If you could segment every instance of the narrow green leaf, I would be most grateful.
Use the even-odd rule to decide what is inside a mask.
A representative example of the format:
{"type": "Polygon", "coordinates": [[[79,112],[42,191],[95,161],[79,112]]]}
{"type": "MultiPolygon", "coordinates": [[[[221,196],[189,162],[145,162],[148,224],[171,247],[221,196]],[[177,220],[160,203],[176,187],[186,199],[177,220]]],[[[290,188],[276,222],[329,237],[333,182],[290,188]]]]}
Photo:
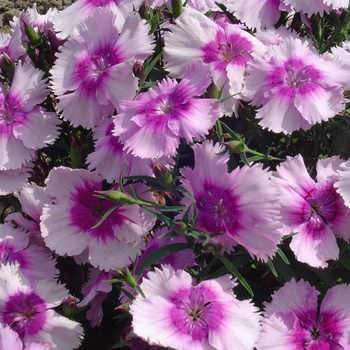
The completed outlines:
{"type": "Polygon", "coordinates": [[[98,223],[92,227],[90,228],[93,229],[94,229],[100,226],[105,220],[119,205],[115,204],[115,205],[108,209],[106,213],[102,216],[98,223]]]}
{"type": "Polygon", "coordinates": [[[288,259],[284,253],[279,247],[277,250],[277,253],[281,258],[284,262],[285,264],[290,265],[290,263],[288,259]]]}
{"type": "Polygon", "coordinates": [[[278,277],[278,274],[271,259],[269,258],[266,264],[272,273],[275,277],[278,277]]]}
{"type": "Polygon", "coordinates": [[[225,256],[221,255],[222,256],[216,256],[220,259],[227,269],[228,270],[236,277],[239,282],[249,293],[253,298],[254,294],[251,288],[247,282],[244,278],[236,268],[225,256]]]}

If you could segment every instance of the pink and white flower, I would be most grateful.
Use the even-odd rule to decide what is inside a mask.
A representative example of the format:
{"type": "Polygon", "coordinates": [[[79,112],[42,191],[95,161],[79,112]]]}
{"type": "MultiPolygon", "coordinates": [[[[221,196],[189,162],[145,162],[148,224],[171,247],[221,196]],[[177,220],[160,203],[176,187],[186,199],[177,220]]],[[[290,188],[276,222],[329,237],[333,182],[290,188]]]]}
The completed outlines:
{"type": "Polygon", "coordinates": [[[336,190],[334,185],[337,179],[337,172],[340,168],[341,160],[337,157],[318,160],[316,167],[317,171],[316,182],[309,176],[301,154],[293,158],[289,157],[278,167],[275,174],[276,182],[280,187],[281,197],[281,222],[284,226],[283,230],[284,234],[294,233],[290,246],[299,261],[304,262],[314,267],[322,268],[327,267],[327,259],[338,259],[339,251],[335,235],[340,237],[347,241],[350,239],[350,211],[345,205],[343,200],[336,190]]]}
{"type": "MultiPolygon", "coordinates": [[[[120,140],[118,136],[113,135],[114,124],[112,118],[108,118],[99,121],[94,131],[95,150],[89,154],[87,158],[88,170],[95,171],[110,183],[119,181],[121,173],[123,172],[123,176],[143,175],[144,176],[154,176],[149,164],[150,160],[146,158],[142,158],[135,156],[123,150],[124,145],[120,140]]],[[[173,162],[171,158],[162,157],[163,164],[169,165],[173,162]]]]}
{"type": "Polygon", "coordinates": [[[12,193],[16,191],[27,181],[30,176],[31,167],[28,167],[33,165],[30,161],[28,164],[24,165],[17,169],[0,170],[0,195],[6,195],[12,193]]]}
{"type": "Polygon", "coordinates": [[[298,282],[294,278],[273,294],[271,303],[265,303],[265,309],[261,335],[257,346],[257,350],[278,350],[283,349],[288,350],[303,349],[307,350],[320,349],[330,349],[335,350],[348,349],[350,345],[350,304],[348,296],[350,291],[350,286],[343,284],[334,286],[328,290],[319,309],[317,299],[320,293],[306,281],[302,280],[298,282]]]}
{"type": "Polygon", "coordinates": [[[226,100],[222,102],[222,107],[225,113],[230,114],[237,112],[239,99],[244,97],[241,93],[243,88],[245,72],[248,63],[251,59],[251,55],[254,51],[259,55],[263,55],[266,50],[265,46],[258,40],[239,26],[228,23],[222,25],[218,25],[203,14],[197,11],[190,9],[186,9],[176,20],[176,24],[169,26],[170,31],[166,33],[164,38],[165,42],[164,55],[166,62],[166,69],[169,71],[171,76],[178,78],[182,77],[187,66],[197,59],[201,59],[210,69],[211,78],[218,90],[221,90],[221,98],[226,100]]]}
{"type": "Polygon", "coordinates": [[[122,27],[126,17],[132,12],[139,7],[141,0],[77,0],[56,15],[53,20],[55,29],[57,31],[60,38],[64,39],[73,34],[76,27],[84,18],[91,16],[95,8],[104,8],[108,9],[116,15],[117,19],[116,23],[118,28],[122,27]]]}
{"type": "Polygon", "coordinates": [[[308,42],[297,38],[286,38],[280,45],[270,46],[270,58],[266,59],[256,55],[253,61],[250,61],[246,79],[246,88],[253,97],[251,104],[259,107],[256,117],[260,120],[259,124],[263,127],[278,132],[290,133],[299,129],[307,130],[313,125],[330,119],[343,110],[344,104],[342,87],[346,79],[346,74],[336,62],[322,59],[308,42]]]}
{"type": "Polygon", "coordinates": [[[57,277],[59,272],[55,266],[56,262],[51,253],[44,250],[43,247],[39,247],[35,245],[29,245],[29,234],[22,229],[13,227],[11,223],[7,223],[3,224],[0,224],[0,265],[2,264],[19,263],[21,271],[23,274],[30,282],[43,279],[53,279],[57,277]]]}
{"type": "Polygon", "coordinates": [[[335,186],[337,189],[337,191],[341,196],[344,200],[346,206],[350,208],[350,160],[347,161],[342,163],[338,171],[337,182],[335,182],[335,186]]]}
{"type": "Polygon", "coordinates": [[[155,88],[138,95],[134,101],[123,101],[118,109],[119,114],[114,117],[115,127],[113,133],[124,145],[124,150],[130,152],[135,156],[143,158],[159,158],[163,156],[174,156],[181,137],[190,142],[206,135],[220,116],[218,101],[207,98],[195,98],[204,94],[210,83],[210,76],[207,67],[202,63],[198,61],[187,68],[180,83],[174,80],[167,78],[158,83],[155,88]]]}
{"type": "Polygon", "coordinates": [[[280,0],[240,0],[230,1],[228,0],[224,2],[228,9],[243,23],[248,27],[252,28],[256,28],[259,30],[272,28],[276,24],[279,19],[281,14],[280,7],[281,3],[280,0]]]}
{"type": "Polygon", "coordinates": [[[55,312],[53,308],[59,306],[68,295],[68,293],[64,286],[53,281],[44,279],[31,284],[21,273],[18,264],[0,265],[0,324],[4,327],[8,326],[18,334],[25,346],[32,342],[47,342],[56,347],[63,350],[70,350],[79,346],[83,332],[82,328],[79,324],[64,317],[55,312]]]}
{"type": "Polygon", "coordinates": [[[194,287],[190,274],[182,270],[175,270],[168,265],[162,265],[162,270],[156,268],[154,272],[150,272],[140,285],[145,297],[138,296],[131,306],[130,311],[133,318],[132,325],[135,334],[151,344],[183,350],[191,349],[196,350],[204,350],[217,349],[228,350],[232,349],[249,350],[254,347],[258,338],[260,329],[260,315],[257,313],[258,309],[247,300],[237,300],[231,289],[236,285],[227,275],[214,279],[201,282],[194,287]]]}
{"type": "Polygon", "coordinates": [[[299,0],[280,0],[286,5],[291,6],[294,10],[298,12],[302,12],[310,16],[319,13],[322,17],[324,14],[324,12],[328,13],[333,10],[338,10],[341,8],[347,9],[349,5],[349,0],[311,0],[307,1],[299,0]]]}
{"type": "Polygon", "coordinates": [[[0,84],[0,170],[19,169],[28,164],[35,156],[36,150],[53,143],[58,135],[58,127],[59,121],[55,113],[51,112],[47,112],[44,108],[38,105],[45,99],[48,93],[47,84],[43,79],[44,73],[29,64],[19,62],[15,67],[15,72],[11,86],[8,92],[3,84],[0,84]]]}
{"type": "Polygon", "coordinates": [[[113,271],[102,271],[96,268],[92,268],[89,273],[89,279],[87,283],[83,286],[82,291],[84,298],[76,305],[79,307],[83,307],[90,304],[90,308],[86,314],[87,319],[90,320],[93,327],[100,325],[103,316],[102,303],[112,289],[112,284],[108,282],[113,276],[113,271]]]}
{"type": "Polygon", "coordinates": [[[138,85],[137,79],[133,74],[132,69],[136,59],[143,60],[153,52],[152,38],[148,34],[150,27],[137,15],[131,15],[127,17],[122,29],[118,30],[115,24],[116,18],[114,13],[107,9],[96,8],[91,15],[79,24],[76,31],[61,48],[54,66],[51,71],[53,89],[59,100],[57,107],[62,113],[63,119],[69,121],[75,126],[80,125],[87,128],[93,128],[99,120],[111,116],[119,105],[121,100],[129,100],[134,98],[138,85]]]}
{"type": "MultiPolygon", "coordinates": [[[[233,172],[229,173],[227,167],[228,155],[219,155],[224,150],[218,144],[214,145],[210,142],[194,145],[195,165],[193,169],[186,167],[180,171],[184,177],[182,181],[184,187],[194,198],[197,209],[197,216],[196,227],[210,234],[222,232],[219,236],[211,238],[211,242],[222,244],[230,251],[235,245],[240,244],[253,256],[264,261],[273,256],[276,251],[282,235],[279,231],[279,193],[277,187],[271,179],[271,174],[260,165],[256,164],[251,167],[236,168],[233,172]]],[[[190,199],[185,197],[182,204],[191,205],[190,199]]]]}
{"type": "MultiPolygon", "coordinates": [[[[48,247],[60,255],[76,256],[82,254],[87,257],[85,262],[89,262],[95,267],[108,271],[113,267],[123,267],[131,263],[145,246],[143,238],[153,226],[155,219],[147,217],[137,205],[131,205],[127,206],[119,205],[113,211],[103,222],[100,226],[93,228],[114,204],[109,201],[102,201],[94,195],[94,191],[102,191],[102,179],[98,174],[82,169],[73,169],[61,167],[52,169],[46,181],[45,193],[51,196],[53,203],[45,204],[41,218],[41,232],[48,247]]],[[[142,191],[146,189],[143,186],[142,191]]]]}

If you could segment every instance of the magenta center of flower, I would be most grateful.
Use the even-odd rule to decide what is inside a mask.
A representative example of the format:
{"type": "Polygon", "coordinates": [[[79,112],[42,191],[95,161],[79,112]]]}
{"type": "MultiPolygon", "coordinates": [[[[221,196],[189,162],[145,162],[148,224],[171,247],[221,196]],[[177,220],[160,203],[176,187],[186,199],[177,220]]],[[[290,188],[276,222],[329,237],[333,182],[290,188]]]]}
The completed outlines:
{"type": "Polygon", "coordinates": [[[236,217],[238,214],[237,200],[230,191],[223,188],[218,188],[212,184],[204,184],[204,191],[196,197],[197,207],[200,212],[198,223],[210,233],[227,230],[228,226],[232,227],[234,225],[238,228],[236,217]]]}
{"type": "Polygon", "coordinates": [[[309,205],[310,209],[309,214],[304,217],[306,221],[312,217],[319,217],[324,223],[328,225],[336,219],[339,208],[339,195],[336,191],[332,184],[329,184],[324,187],[319,189],[315,189],[309,192],[304,198],[309,205]]]}
{"type": "Polygon", "coordinates": [[[2,311],[2,318],[4,323],[8,325],[18,333],[22,339],[25,335],[25,334],[34,335],[38,333],[42,328],[46,321],[45,311],[47,307],[43,300],[33,292],[28,293],[22,292],[18,292],[7,300],[2,311]]]}
{"type": "Polygon", "coordinates": [[[223,32],[219,31],[217,34],[217,41],[210,42],[203,47],[202,50],[204,53],[204,63],[219,62],[217,61],[225,62],[225,64],[229,63],[233,61],[238,64],[245,65],[250,58],[249,52],[253,49],[251,42],[242,36],[237,33],[233,34],[228,37],[223,32]]]}
{"type": "Polygon", "coordinates": [[[300,319],[300,328],[307,332],[305,333],[298,331],[297,330],[299,341],[305,344],[305,349],[315,349],[315,344],[319,344],[320,348],[325,349],[329,349],[336,344],[341,339],[344,328],[344,324],[342,323],[340,319],[336,319],[333,315],[321,314],[316,322],[308,315],[306,315],[300,319]]]}
{"type": "Polygon", "coordinates": [[[108,74],[108,70],[110,67],[119,63],[119,59],[115,49],[108,47],[104,49],[97,50],[90,55],[83,58],[79,60],[75,69],[75,78],[83,88],[85,90],[96,90],[106,74],[108,74]]]}
{"type": "Polygon", "coordinates": [[[20,113],[17,111],[19,107],[15,106],[11,108],[8,103],[9,102],[5,102],[5,104],[1,107],[0,108],[0,126],[6,126],[8,127],[14,125],[12,124],[20,123],[23,121],[24,117],[23,113],[20,113]]]}
{"type": "Polygon", "coordinates": [[[127,219],[122,215],[123,209],[121,208],[116,208],[111,215],[110,215],[96,228],[92,229],[100,220],[105,213],[113,206],[112,202],[104,200],[102,201],[93,195],[94,191],[101,190],[101,184],[98,183],[86,182],[84,186],[76,187],[76,193],[72,200],[73,205],[71,206],[70,213],[71,225],[79,228],[81,233],[82,231],[97,240],[101,240],[105,241],[109,239],[115,238],[114,231],[116,227],[121,227],[127,219]]]}

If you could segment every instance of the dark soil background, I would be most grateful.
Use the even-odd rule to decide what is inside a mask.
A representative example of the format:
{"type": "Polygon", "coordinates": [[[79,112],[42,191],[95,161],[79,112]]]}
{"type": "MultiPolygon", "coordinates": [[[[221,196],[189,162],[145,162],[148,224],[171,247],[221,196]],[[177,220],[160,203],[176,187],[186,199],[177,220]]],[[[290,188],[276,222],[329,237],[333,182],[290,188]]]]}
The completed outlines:
{"type": "Polygon", "coordinates": [[[0,0],[0,32],[10,32],[9,21],[12,21],[13,16],[18,16],[19,12],[33,6],[33,3],[36,3],[38,12],[42,14],[46,13],[47,10],[51,7],[56,7],[59,11],[70,5],[75,0],[35,0],[37,1],[29,0],[0,0]]]}

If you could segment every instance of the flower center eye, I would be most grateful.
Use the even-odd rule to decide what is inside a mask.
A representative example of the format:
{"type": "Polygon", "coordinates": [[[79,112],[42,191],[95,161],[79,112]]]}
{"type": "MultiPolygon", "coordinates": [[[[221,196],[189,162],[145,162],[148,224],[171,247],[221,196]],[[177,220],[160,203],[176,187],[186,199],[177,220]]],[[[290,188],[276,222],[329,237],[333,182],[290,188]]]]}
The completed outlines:
{"type": "Polygon", "coordinates": [[[311,336],[313,340],[317,340],[319,337],[320,339],[321,333],[315,326],[314,328],[312,328],[311,332],[311,336]]]}
{"type": "Polygon", "coordinates": [[[189,316],[191,317],[193,321],[197,321],[201,318],[203,310],[197,306],[196,306],[192,308],[191,308],[189,312],[189,316]]]}
{"type": "Polygon", "coordinates": [[[93,60],[96,68],[95,69],[95,74],[98,75],[99,75],[105,71],[108,67],[109,66],[108,63],[109,54],[106,55],[102,54],[96,54],[94,55],[93,56],[93,60]]]}
{"type": "Polygon", "coordinates": [[[227,210],[226,209],[224,205],[223,204],[223,199],[220,199],[216,206],[215,207],[217,213],[221,216],[225,214],[227,210]]]}
{"type": "Polygon", "coordinates": [[[168,100],[164,101],[163,101],[158,104],[159,107],[164,114],[168,114],[172,111],[173,107],[173,104],[168,100]]]}
{"type": "Polygon", "coordinates": [[[315,202],[311,204],[311,208],[317,213],[319,214],[321,209],[321,204],[317,202],[315,202]]]}
{"type": "Polygon", "coordinates": [[[307,76],[305,69],[301,70],[302,71],[297,70],[290,65],[289,64],[286,68],[286,69],[288,76],[287,80],[289,86],[294,87],[298,86],[300,83],[309,82],[312,80],[308,77],[307,76]]]}

